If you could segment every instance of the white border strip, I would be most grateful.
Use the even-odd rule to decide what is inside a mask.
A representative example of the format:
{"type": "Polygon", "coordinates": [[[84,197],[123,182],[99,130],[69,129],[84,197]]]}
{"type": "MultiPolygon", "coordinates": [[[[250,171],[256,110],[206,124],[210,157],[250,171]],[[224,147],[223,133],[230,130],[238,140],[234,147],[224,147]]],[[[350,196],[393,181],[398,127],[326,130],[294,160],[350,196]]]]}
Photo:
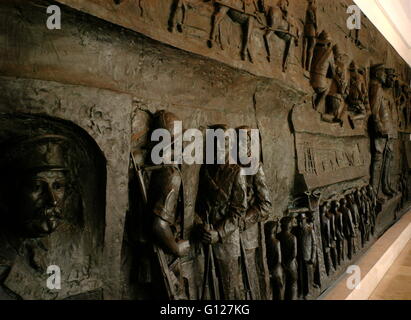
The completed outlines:
{"type": "Polygon", "coordinates": [[[404,41],[402,37],[398,32],[386,15],[382,10],[378,4],[376,0],[354,0],[355,3],[368,18],[373,24],[382,34],[389,42],[406,62],[411,66],[411,50],[404,41]]]}
{"type": "Polygon", "coordinates": [[[405,247],[411,238],[411,211],[409,211],[376,242],[357,263],[360,268],[362,275],[362,279],[359,288],[352,290],[348,289],[347,284],[347,280],[350,275],[346,275],[331,289],[323,295],[322,300],[368,300],[371,295],[385,275],[389,269],[405,247]]]}

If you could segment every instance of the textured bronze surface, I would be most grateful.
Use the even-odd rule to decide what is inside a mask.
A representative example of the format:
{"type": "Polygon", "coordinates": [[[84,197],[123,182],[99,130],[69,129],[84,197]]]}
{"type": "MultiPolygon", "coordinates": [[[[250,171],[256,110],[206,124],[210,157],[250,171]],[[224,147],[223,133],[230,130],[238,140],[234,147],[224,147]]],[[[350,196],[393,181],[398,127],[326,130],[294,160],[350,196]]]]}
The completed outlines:
{"type": "Polygon", "coordinates": [[[315,299],[324,291],[408,209],[411,199],[411,110],[410,69],[364,15],[361,30],[347,30],[349,0],[143,0],[37,1],[5,0],[0,3],[0,166],[1,178],[0,211],[6,218],[0,229],[0,299],[206,299],[279,300],[315,299]],[[260,129],[261,157],[256,175],[243,177],[240,164],[200,164],[153,165],[151,133],[158,128],[172,130],[176,120],[182,120],[184,129],[195,128],[204,133],[207,128],[260,129]],[[64,276],[60,292],[46,288],[47,266],[60,265],[64,276]],[[47,6],[59,4],[62,15],[62,30],[47,30],[47,6]]]}

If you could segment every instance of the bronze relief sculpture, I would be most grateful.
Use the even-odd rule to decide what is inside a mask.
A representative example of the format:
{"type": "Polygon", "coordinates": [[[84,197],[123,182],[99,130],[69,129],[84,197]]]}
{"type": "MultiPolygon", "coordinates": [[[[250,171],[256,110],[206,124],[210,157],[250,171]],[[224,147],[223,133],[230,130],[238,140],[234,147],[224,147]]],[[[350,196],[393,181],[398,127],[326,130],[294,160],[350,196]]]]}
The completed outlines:
{"type": "Polygon", "coordinates": [[[270,221],[265,224],[265,229],[267,246],[267,257],[268,265],[270,273],[270,277],[272,290],[272,297],[274,301],[279,301],[284,300],[285,288],[285,276],[282,264],[281,244],[277,237],[279,226],[279,220],[275,221],[270,221]]]}
{"type": "MultiPolygon", "coordinates": [[[[251,53],[249,47],[254,26],[256,20],[259,19],[259,12],[261,11],[260,0],[242,0],[238,1],[232,0],[212,0],[215,7],[215,12],[212,18],[212,25],[210,37],[208,41],[209,47],[213,47],[217,39],[217,34],[221,33],[220,26],[223,18],[227,15],[234,21],[240,24],[243,30],[242,39],[241,59],[244,60],[249,59],[253,63],[253,58],[251,53]]],[[[224,49],[221,39],[220,39],[219,43],[222,49],[224,49]]]]}
{"type": "Polygon", "coordinates": [[[240,261],[243,248],[241,244],[240,227],[241,221],[245,218],[247,211],[247,184],[245,178],[240,172],[241,168],[237,165],[226,164],[204,165],[200,182],[201,187],[200,192],[209,195],[205,198],[199,198],[198,213],[204,223],[201,238],[204,243],[211,246],[209,247],[215,257],[215,265],[220,275],[226,275],[219,278],[219,284],[222,289],[222,299],[228,300],[233,299],[244,299],[243,290],[243,282],[241,278],[240,261]]]}
{"type": "Polygon", "coordinates": [[[316,0],[308,0],[308,7],[306,12],[304,33],[303,52],[302,66],[304,70],[310,72],[311,70],[312,61],[314,52],[314,48],[316,43],[316,38],[318,34],[317,11],[316,0]]]}
{"type": "MultiPolygon", "coordinates": [[[[130,299],[205,300],[283,300],[316,299],[338,279],[409,206],[411,198],[410,180],[411,148],[409,141],[411,114],[410,72],[366,20],[360,44],[357,34],[354,45],[348,38],[342,18],[332,21],[333,14],[343,17],[350,1],[338,0],[336,4],[321,0],[141,0],[137,1],[107,0],[80,3],[74,0],[63,0],[66,26],[61,31],[63,43],[50,39],[56,50],[41,46],[38,39],[48,39],[48,31],[33,18],[33,30],[20,21],[29,10],[8,0],[1,4],[0,16],[11,22],[0,42],[7,52],[0,67],[4,74],[22,78],[0,77],[1,96],[0,108],[14,115],[22,112],[48,114],[80,125],[64,132],[49,129],[49,122],[40,129],[26,130],[14,122],[5,129],[0,125],[0,142],[9,137],[25,136],[24,140],[12,140],[9,146],[0,145],[1,192],[0,210],[5,217],[0,228],[0,298],[47,299],[98,298],[117,285],[121,289],[112,296],[130,299]],[[259,128],[261,155],[255,175],[243,175],[248,164],[230,163],[232,154],[227,151],[225,163],[188,163],[156,164],[150,157],[154,147],[150,134],[159,128],[173,133],[175,122],[182,120],[200,136],[208,129],[247,131],[247,139],[236,146],[250,148],[252,128],[259,128]],[[70,287],[60,292],[47,290],[44,286],[47,266],[58,256],[63,256],[62,273],[70,287]],[[75,137],[90,132],[90,143],[81,152],[97,161],[76,161],[78,145],[85,147],[75,137]],[[73,50],[78,46],[80,71],[73,67],[68,54],[55,57],[60,50],[73,50]],[[32,32],[41,34],[30,41],[12,41],[32,32]],[[99,47],[98,59],[89,60],[83,52],[91,53],[99,47]],[[77,26],[76,11],[83,11],[86,18],[77,26]],[[86,169],[78,170],[76,162],[87,163],[86,169]],[[100,111],[101,104],[108,104],[108,111],[100,111]],[[47,54],[47,59],[37,57],[39,52],[47,54]]],[[[166,152],[175,157],[183,132],[173,136],[166,152]]]]}
{"type": "MultiPolygon", "coordinates": [[[[2,231],[1,253],[2,267],[2,282],[3,284],[12,266],[16,256],[23,246],[26,239],[37,239],[45,237],[56,231],[64,218],[64,204],[68,179],[67,174],[69,170],[64,158],[63,145],[68,142],[65,137],[54,135],[44,135],[15,142],[5,150],[2,161],[2,168],[5,186],[8,186],[3,191],[8,193],[8,207],[15,213],[7,217],[5,227],[2,231]]],[[[2,296],[16,297],[14,293],[2,285],[2,296]]]]}
{"type": "Polygon", "coordinates": [[[381,190],[386,196],[391,197],[394,195],[395,191],[392,189],[389,170],[392,159],[393,145],[393,131],[389,107],[387,101],[384,97],[384,88],[386,87],[390,88],[392,81],[388,79],[387,71],[382,63],[371,67],[370,98],[370,103],[374,128],[374,137],[373,141],[375,153],[373,154],[372,183],[373,187],[376,191],[378,197],[381,190]]]}
{"type": "MultiPolygon", "coordinates": [[[[317,111],[322,104],[323,104],[329,90],[330,82],[330,74],[334,76],[335,70],[335,62],[331,38],[326,31],[322,31],[318,37],[314,50],[313,55],[310,72],[310,83],[314,90],[316,94],[314,101],[314,107],[317,111]]],[[[325,112],[320,109],[321,114],[325,112]]],[[[326,107],[321,106],[322,110],[326,107]]]]}
{"type": "MultiPolygon", "coordinates": [[[[94,225],[94,230],[89,230],[89,214],[88,205],[91,198],[82,192],[88,190],[88,183],[78,175],[89,165],[84,162],[89,161],[81,143],[75,142],[73,138],[53,132],[21,135],[16,138],[12,137],[2,144],[3,153],[0,162],[2,176],[1,193],[1,207],[5,217],[0,230],[1,299],[97,299],[102,297],[100,287],[101,283],[98,278],[97,265],[99,258],[99,246],[97,237],[98,225],[94,225]],[[50,266],[57,266],[61,272],[61,287],[58,291],[46,285],[50,266]],[[90,250],[94,250],[94,261],[87,258],[90,250]]],[[[29,119],[33,122],[43,123],[36,119],[29,119]]]]}
{"type": "Polygon", "coordinates": [[[297,251],[297,239],[295,235],[291,232],[293,228],[293,218],[289,217],[283,217],[280,222],[281,226],[281,231],[278,233],[277,238],[280,242],[281,248],[281,254],[283,263],[283,267],[285,276],[285,287],[284,300],[296,300],[298,296],[298,274],[297,251]]]}

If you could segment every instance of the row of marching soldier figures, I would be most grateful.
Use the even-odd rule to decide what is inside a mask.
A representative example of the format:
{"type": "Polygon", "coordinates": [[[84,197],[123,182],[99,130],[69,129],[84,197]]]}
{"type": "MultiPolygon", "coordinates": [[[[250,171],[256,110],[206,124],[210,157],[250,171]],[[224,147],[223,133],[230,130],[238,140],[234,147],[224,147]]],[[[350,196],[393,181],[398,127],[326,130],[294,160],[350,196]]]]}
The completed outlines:
{"type": "Polygon", "coordinates": [[[335,198],[324,202],[321,206],[320,213],[322,242],[324,259],[327,275],[329,275],[337,269],[344,261],[352,259],[356,253],[362,249],[375,233],[376,229],[377,207],[377,197],[371,185],[356,189],[351,189],[339,198],[335,198]]]}

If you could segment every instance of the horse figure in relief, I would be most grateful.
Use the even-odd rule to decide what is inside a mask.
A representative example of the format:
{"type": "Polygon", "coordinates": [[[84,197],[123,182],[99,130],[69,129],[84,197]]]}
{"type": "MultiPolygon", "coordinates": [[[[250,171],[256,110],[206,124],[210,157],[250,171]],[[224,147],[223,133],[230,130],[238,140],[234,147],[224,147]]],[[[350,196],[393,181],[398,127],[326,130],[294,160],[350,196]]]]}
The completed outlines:
{"type": "Polygon", "coordinates": [[[263,10],[263,4],[264,0],[213,0],[215,8],[210,38],[208,42],[209,47],[213,47],[216,42],[219,42],[221,49],[225,50],[221,38],[221,33],[220,29],[223,19],[228,15],[231,19],[231,20],[241,25],[243,29],[241,56],[242,60],[246,60],[247,55],[249,56],[251,63],[253,59],[249,51],[249,45],[251,40],[251,36],[253,32],[254,26],[256,20],[262,23],[259,15],[263,10]]]}

